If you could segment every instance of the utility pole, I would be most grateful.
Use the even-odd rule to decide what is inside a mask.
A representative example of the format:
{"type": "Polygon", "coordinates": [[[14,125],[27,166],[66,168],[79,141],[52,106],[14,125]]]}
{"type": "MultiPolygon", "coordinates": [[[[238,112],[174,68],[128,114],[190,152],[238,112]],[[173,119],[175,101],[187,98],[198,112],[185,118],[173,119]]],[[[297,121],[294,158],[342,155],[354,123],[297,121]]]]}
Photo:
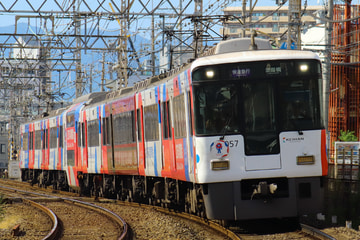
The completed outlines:
{"type": "Polygon", "coordinates": [[[104,92],[105,76],[105,52],[103,52],[102,55],[102,62],[101,60],[102,64],[101,79],[101,92],[104,92]]]}
{"type": "Polygon", "coordinates": [[[118,68],[117,70],[118,76],[119,81],[120,79],[119,88],[126,88],[128,83],[127,68],[128,64],[127,55],[127,35],[128,21],[130,5],[128,1],[129,0],[121,0],[121,13],[123,17],[120,20],[120,34],[118,50],[119,50],[118,55],[118,68]]]}
{"type": "Polygon", "coordinates": [[[155,76],[155,24],[154,15],[152,14],[151,18],[152,22],[152,26],[151,37],[152,40],[151,45],[151,68],[152,76],[155,76]]]}
{"type": "Polygon", "coordinates": [[[324,109],[325,125],[325,129],[328,129],[329,99],[330,90],[331,76],[331,39],[333,27],[332,25],[333,13],[333,0],[328,0],[328,4],[327,17],[328,21],[326,22],[325,49],[325,60],[323,66],[324,85],[324,109]]]}
{"type": "Polygon", "coordinates": [[[92,93],[93,91],[93,63],[91,63],[90,65],[89,82],[90,80],[89,85],[90,83],[89,89],[90,87],[89,92],[92,93]]]}
{"type": "Polygon", "coordinates": [[[246,34],[245,24],[246,22],[246,7],[247,1],[245,0],[243,0],[242,5],[242,15],[243,27],[244,25],[242,32],[242,38],[245,38],[246,34]]]}
{"type": "Polygon", "coordinates": [[[300,33],[301,27],[301,0],[289,0],[288,17],[288,22],[287,43],[287,49],[291,49],[291,46],[293,42],[300,51],[301,49],[301,31],[300,33]]]}
{"type": "MultiPolygon", "coordinates": [[[[203,26],[200,20],[194,24],[194,31],[196,40],[195,41],[195,52],[194,57],[196,58],[198,57],[198,53],[202,51],[203,46],[202,42],[203,26]]],[[[203,15],[203,0],[195,0],[195,6],[194,15],[200,18],[201,20],[201,16],[203,15]]]]}
{"type": "Polygon", "coordinates": [[[75,62],[76,60],[76,98],[82,96],[83,90],[83,84],[81,66],[81,41],[80,32],[81,34],[80,25],[80,16],[78,17],[77,15],[80,10],[80,0],[77,1],[78,4],[75,10],[75,5],[73,6],[74,14],[75,29],[76,41],[75,62]]]}

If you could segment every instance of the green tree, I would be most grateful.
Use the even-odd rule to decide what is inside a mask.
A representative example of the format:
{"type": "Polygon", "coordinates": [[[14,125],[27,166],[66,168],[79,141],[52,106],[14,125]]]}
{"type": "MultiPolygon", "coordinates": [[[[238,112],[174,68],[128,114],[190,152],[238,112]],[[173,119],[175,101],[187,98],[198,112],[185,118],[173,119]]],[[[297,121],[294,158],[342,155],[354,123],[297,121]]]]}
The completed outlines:
{"type": "Polygon", "coordinates": [[[346,131],[340,130],[340,136],[337,138],[341,141],[348,142],[358,141],[358,139],[355,135],[355,132],[353,131],[346,130],[348,131],[346,131]]]}

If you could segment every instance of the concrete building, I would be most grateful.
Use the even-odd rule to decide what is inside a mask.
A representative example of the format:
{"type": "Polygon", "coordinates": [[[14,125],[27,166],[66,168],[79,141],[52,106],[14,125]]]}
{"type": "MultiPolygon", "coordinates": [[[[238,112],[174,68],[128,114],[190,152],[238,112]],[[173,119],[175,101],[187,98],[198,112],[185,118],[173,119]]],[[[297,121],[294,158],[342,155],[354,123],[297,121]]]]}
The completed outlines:
{"type": "MultiPolygon", "coordinates": [[[[234,16],[230,20],[226,21],[223,28],[221,29],[221,33],[231,38],[242,37],[243,30],[245,29],[245,36],[248,37],[251,35],[251,30],[258,30],[258,37],[267,38],[275,38],[280,39],[288,29],[288,13],[289,11],[288,6],[260,6],[253,9],[250,16],[250,8],[247,7],[245,15],[245,27],[241,24],[243,13],[242,7],[228,7],[224,9],[224,14],[227,16],[234,16]]],[[[314,16],[323,17],[325,13],[325,10],[323,6],[307,6],[306,9],[301,9],[302,16],[301,18],[302,28],[310,28],[320,23],[314,16]]]]}
{"type": "Polygon", "coordinates": [[[0,150],[0,169],[4,169],[8,167],[8,162],[14,150],[18,150],[20,142],[19,131],[19,125],[34,115],[38,115],[50,110],[51,96],[49,86],[51,74],[43,51],[39,41],[34,37],[18,38],[18,40],[14,45],[13,51],[5,58],[0,59],[0,150]]]}

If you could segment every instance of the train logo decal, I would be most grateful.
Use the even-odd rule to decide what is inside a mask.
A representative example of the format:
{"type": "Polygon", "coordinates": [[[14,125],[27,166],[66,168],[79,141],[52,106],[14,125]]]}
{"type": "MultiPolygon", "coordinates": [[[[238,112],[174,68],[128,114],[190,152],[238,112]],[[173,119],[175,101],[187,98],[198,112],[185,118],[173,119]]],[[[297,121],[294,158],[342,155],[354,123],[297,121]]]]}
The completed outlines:
{"type": "Polygon", "coordinates": [[[216,157],[221,158],[227,156],[229,153],[229,144],[226,142],[222,140],[218,140],[216,141],[211,143],[210,148],[210,153],[215,154],[216,157]]]}
{"type": "Polygon", "coordinates": [[[298,143],[305,140],[304,137],[291,137],[289,138],[283,137],[283,143],[298,143]]]}

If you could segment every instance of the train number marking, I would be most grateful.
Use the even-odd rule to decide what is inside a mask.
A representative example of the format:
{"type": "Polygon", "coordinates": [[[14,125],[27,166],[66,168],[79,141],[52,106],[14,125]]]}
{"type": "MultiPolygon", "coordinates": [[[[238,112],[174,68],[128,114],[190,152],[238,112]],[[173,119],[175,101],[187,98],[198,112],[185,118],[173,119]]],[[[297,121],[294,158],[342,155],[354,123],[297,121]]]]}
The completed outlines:
{"type": "Polygon", "coordinates": [[[231,140],[229,141],[225,141],[229,146],[230,147],[237,147],[238,145],[238,140],[231,140]]]}

